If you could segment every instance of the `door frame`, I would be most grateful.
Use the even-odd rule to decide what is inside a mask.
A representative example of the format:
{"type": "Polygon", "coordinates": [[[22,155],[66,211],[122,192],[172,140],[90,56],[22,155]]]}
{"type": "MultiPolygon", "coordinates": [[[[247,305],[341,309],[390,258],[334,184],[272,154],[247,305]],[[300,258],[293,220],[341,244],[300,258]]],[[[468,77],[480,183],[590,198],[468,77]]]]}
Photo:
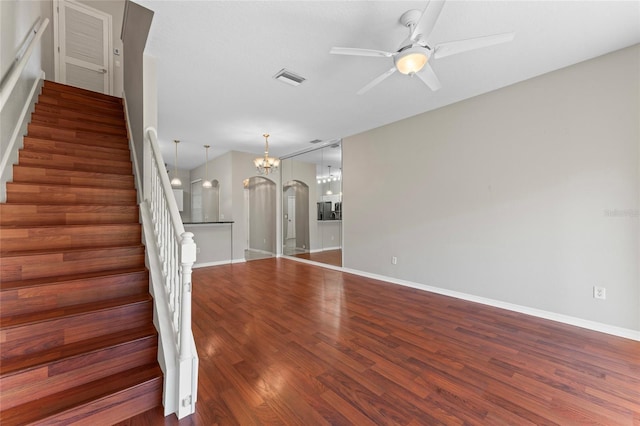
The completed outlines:
{"type": "Polygon", "coordinates": [[[54,80],[61,83],[61,72],[60,68],[61,64],[61,51],[60,47],[64,37],[60,37],[61,31],[65,29],[60,27],[60,8],[65,3],[73,4],[76,8],[84,9],[87,13],[101,16],[107,19],[107,59],[108,81],[108,90],[106,94],[113,96],[114,88],[113,37],[113,26],[111,14],[107,13],[75,0],[53,0],[53,20],[54,26],[53,30],[54,42],[54,80]]]}

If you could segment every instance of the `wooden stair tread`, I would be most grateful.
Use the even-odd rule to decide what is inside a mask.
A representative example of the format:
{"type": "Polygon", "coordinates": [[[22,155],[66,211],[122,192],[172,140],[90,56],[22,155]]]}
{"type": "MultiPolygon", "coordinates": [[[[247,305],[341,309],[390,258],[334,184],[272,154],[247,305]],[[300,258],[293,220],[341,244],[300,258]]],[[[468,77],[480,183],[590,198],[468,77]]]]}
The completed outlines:
{"type": "Polygon", "coordinates": [[[7,203],[26,203],[61,204],[81,204],[88,205],[93,204],[102,205],[106,204],[117,205],[131,205],[137,203],[137,194],[136,189],[99,187],[95,186],[68,185],[19,182],[9,182],[6,184],[7,192],[7,203]]]}
{"type": "MultiPolygon", "coordinates": [[[[132,174],[117,173],[110,173],[103,171],[77,170],[61,167],[54,167],[38,165],[17,165],[16,167],[23,169],[28,169],[40,173],[44,170],[49,171],[49,173],[63,177],[81,177],[89,179],[91,178],[96,179],[107,179],[111,180],[115,179],[120,180],[131,180],[133,176],[132,174]]],[[[72,185],[51,183],[54,185],[77,186],[92,186],[90,185],[72,185]]],[[[21,183],[19,182],[14,182],[15,183],[21,183]]]]}
{"type": "MultiPolygon", "coordinates": [[[[131,168],[131,160],[117,157],[111,159],[99,158],[88,158],[80,154],[62,154],[43,151],[27,150],[22,149],[18,151],[21,162],[25,157],[34,159],[41,158],[48,161],[47,168],[59,168],[54,161],[60,162],[69,161],[84,161],[84,164],[102,167],[103,169],[122,168],[131,168]]],[[[64,164],[61,168],[67,168],[64,164]]]]}
{"type": "Polygon", "coordinates": [[[116,115],[122,114],[123,110],[123,107],[121,103],[117,103],[101,101],[85,101],[88,99],[82,95],[70,94],[64,94],[58,91],[52,90],[43,90],[38,98],[38,102],[46,103],[64,107],[78,108],[82,107],[83,110],[116,115]]]}
{"type": "Polygon", "coordinates": [[[36,123],[55,125],[55,126],[74,130],[98,131],[111,134],[127,136],[127,128],[121,125],[80,120],[57,115],[53,116],[49,114],[38,112],[34,112],[31,116],[31,122],[36,123]]]}
{"type": "Polygon", "coordinates": [[[32,369],[44,364],[66,360],[87,353],[96,352],[103,349],[124,344],[130,342],[157,336],[155,328],[151,325],[150,325],[122,331],[109,335],[101,336],[48,349],[37,353],[26,355],[12,359],[8,359],[0,361],[0,375],[4,377],[13,374],[27,370],[32,369]]]}
{"type": "Polygon", "coordinates": [[[59,141],[54,139],[29,136],[25,136],[23,142],[23,150],[34,151],[39,151],[62,154],[66,152],[82,152],[93,153],[93,155],[111,155],[115,157],[121,157],[130,159],[130,152],[128,146],[119,146],[115,147],[105,146],[89,145],[79,142],[59,141]]]}
{"type": "Polygon", "coordinates": [[[79,386],[70,390],[55,394],[0,412],[0,423],[7,425],[27,424],[36,422],[69,410],[75,409],[79,406],[90,404],[94,401],[108,398],[112,395],[122,394],[129,389],[151,381],[157,381],[161,384],[162,372],[157,364],[150,364],[145,366],[132,369],[103,379],[79,386]]]}
{"type": "Polygon", "coordinates": [[[15,257],[36,256],[56,254],[83,253],[90,251],[95,251],[116,250],[126,248],[144,248],[143,244],[136,244],[134,245],[125,245],[109,246],[90,248],[70,248],[58,250],[22,250],[2,251],[0,257],[5,262],[8,258],[15,257]]]}
{"type": "Polygon", "coordinates": [[[92,91],[85,89],[60,83],[50,80],[44,80],[43,90],[48,90],[50,89],[60,91],[75,93],[81,94],[92,98],[96,98],[103,99],[115,103],[122,104],[122,98],[115,96],[92,91]]]}
{"type": "Polygon", "coordinates": [[[102,205],[56,204],[12,203],[0,203],[0,226],[18,225],[22,226],[33,225],[57,225],[119,223],[139,223],[139,209],[137,205],[102,205]]]}
{"type": "Polygon", "coordinates": [[[127,137],[123,135],[115,135],[98,131],[74,129],[61,128],[54,124],[30,122],[27,127],[29,134],[40,137],[59,138],[62,140],[68,140],[63,138],[73,138],[72,140],[96,138],[103,141],[108,141],[114,143],[128,143],[127,137]]]}
{"type": "Polygon", "coordinates": [[[86,122],[107,124],[125,127],[125,121],[124,116],[119,116],[92,114],[81,110],[65,108],[61,108],[57,106],[43,103],[39,103],[35,105],[33,114],[41,115],[44,117],[61,118],[79,120],[86,122]]]}
{"type": "Polygon", "coordinates": [[[138,267],[136,268],[125,268],[116,270],[89,272],[91,273],[81,273],[47,277],[21,280],[17,281],[0,281],[0,291],[14,290],[20,288],[27,288],[73,281],[79,281],[103,277],[113,277],[137,273],[146,273],[146,267],[138,267]]]}
{"type": "Polygon", "coordinates": [[[117,307],[142,303],[146,303],[152,300],[150,294],[144,294],[109,300],[100,302],[78,305],[57,309],[48,310],[30,314],[11,316],[0,318],[0,328],[4,330],[14,327],[23,326],[26,324],[39,323],[54,320],[65,317],[79,316],[84,314],[106,310],[117,307]]]}

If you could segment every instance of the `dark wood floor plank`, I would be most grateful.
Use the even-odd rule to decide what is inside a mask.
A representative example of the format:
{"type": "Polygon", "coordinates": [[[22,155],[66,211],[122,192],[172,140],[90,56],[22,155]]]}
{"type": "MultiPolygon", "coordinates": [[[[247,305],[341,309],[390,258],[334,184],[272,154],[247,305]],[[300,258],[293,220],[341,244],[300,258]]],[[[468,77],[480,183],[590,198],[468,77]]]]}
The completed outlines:
{"type": "Polygon", "coordinates": [[[157,424],[173,425],[318,424],[346,425],[505,424],[530,425],[575,424],[640,425],[640,342],[625,339],[500,309],[292,261],[274,258],[198,269],[193,274],[193,327],[200,358],[199,396],[195,414],[185,419],[163,418],[158,410],[149,411],[118,426],[157,424]]]}

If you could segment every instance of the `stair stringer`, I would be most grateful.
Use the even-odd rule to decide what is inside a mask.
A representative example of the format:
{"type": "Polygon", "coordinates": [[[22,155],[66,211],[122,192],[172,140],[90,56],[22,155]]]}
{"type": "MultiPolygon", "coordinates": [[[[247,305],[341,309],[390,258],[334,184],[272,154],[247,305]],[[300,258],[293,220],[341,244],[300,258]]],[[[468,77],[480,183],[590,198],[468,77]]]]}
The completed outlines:
{"type": "Polygon", "coordinates": [[[144,200],[139,206],[143,228],[142,232],[146,255],[145,263],[150,272],[149,276],[150,282],[149,288],[154,300],[153,322],[159,335],[158,344],[158,362],[164,374],[163,389],[163,396],[164,416],[177,412],[178,389],[176,363],[178,359],[178,353],[174,343],[175,339],[175,333],[168,308],[169,302],[164,287],[164,276],[156,243],[152,220],[148,204],[144,200]]]}

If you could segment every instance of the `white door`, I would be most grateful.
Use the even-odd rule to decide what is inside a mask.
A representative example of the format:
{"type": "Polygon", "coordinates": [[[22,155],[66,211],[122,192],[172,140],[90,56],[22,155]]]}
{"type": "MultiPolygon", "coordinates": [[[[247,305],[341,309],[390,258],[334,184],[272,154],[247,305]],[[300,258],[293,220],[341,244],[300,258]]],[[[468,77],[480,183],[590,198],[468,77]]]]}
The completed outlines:
{"type": "Polygon", "coordinates": [[[111,61],[112,20],[111,15],[72,0],[57,0],[54,4],[56,13],[54,33],[55,42],[58,47],[55,51],[56,81],[73,86],[107,94],[112,94],[113,79],[113,71],[111,61]]]}
{"type": "Polygon", "coordinates": [[[288,214],[287,231],[287,239],[295,239],[296,237],[295,229],[296,229],[295,223],[296,213],[295,207],[296,203],[295,204],[296,199],[295,196],[288,196],[288,203],[287,210],[288,214]]]}

